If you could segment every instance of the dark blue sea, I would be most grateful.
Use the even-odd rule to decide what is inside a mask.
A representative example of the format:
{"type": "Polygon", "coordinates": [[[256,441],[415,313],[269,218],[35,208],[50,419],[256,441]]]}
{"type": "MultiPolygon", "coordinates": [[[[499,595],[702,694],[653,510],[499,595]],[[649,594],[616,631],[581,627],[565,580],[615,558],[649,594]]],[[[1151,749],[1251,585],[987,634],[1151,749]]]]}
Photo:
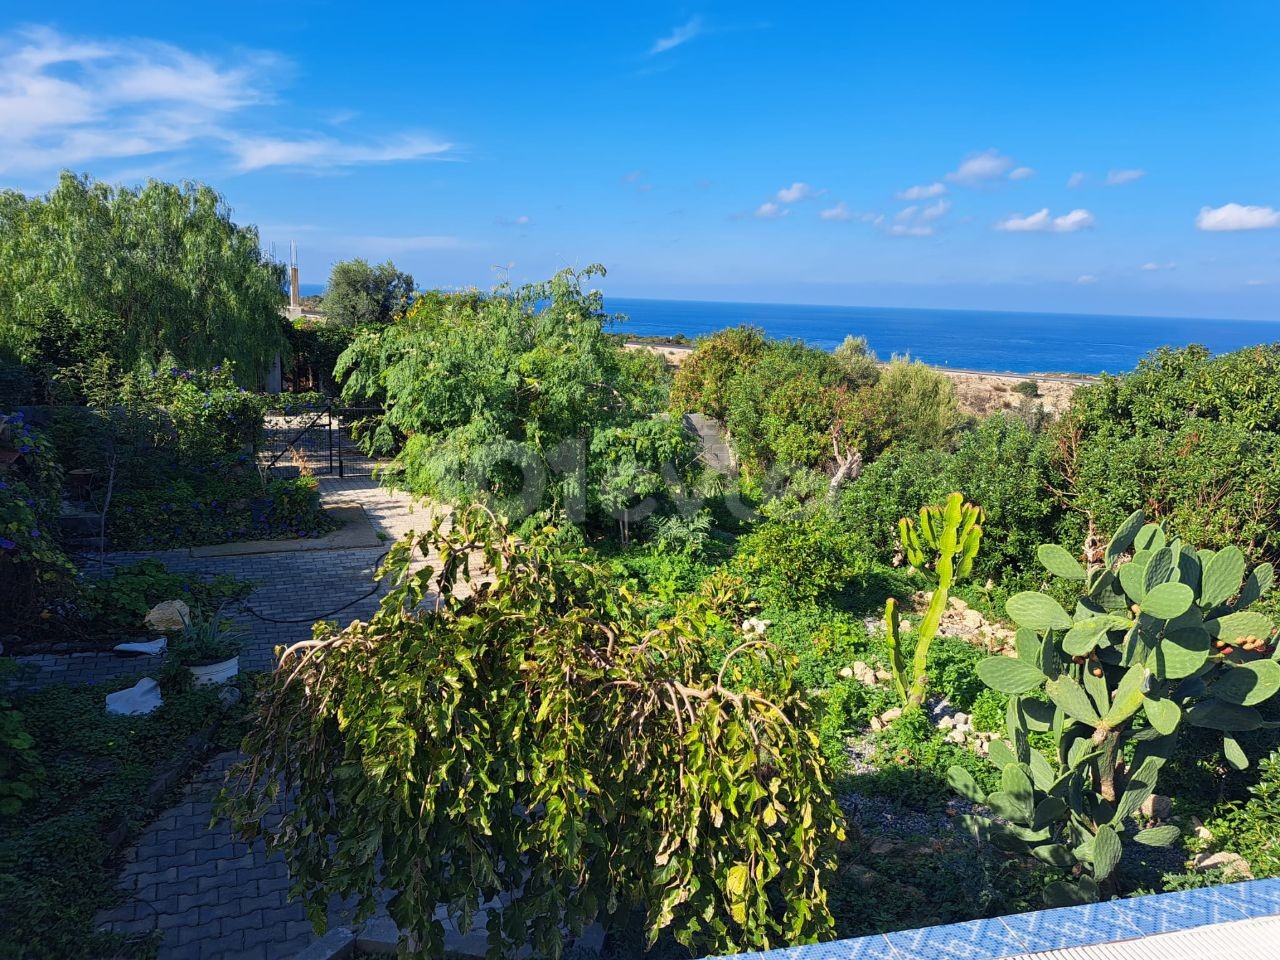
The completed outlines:
{"type": "Polygon", "coordinates": [[[682,333],[691,338],[733,325],[749,324],[762,328],[770,337],[799,339],[814,347],[833,350],[848,335],[865,336],[880,359],[906,353],[927,363],[956,368],[1016,372],[1118,373],[1132,369],[1141,357],[1160,346],[1199,343],[1219,354],[1262,342],[1280,341],[1280,322],[927,309],[831,306],[607,298],[607,310],[627,315],[627,321],[610,329],[632,335],[669,336],[682,333]]]}

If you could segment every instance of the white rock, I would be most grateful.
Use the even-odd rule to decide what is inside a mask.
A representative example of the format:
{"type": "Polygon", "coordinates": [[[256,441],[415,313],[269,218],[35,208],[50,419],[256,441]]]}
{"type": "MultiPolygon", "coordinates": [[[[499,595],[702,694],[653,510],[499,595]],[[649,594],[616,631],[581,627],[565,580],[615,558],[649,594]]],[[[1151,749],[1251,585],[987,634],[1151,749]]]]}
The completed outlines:
{"type": "Polygon", "coordinates": [[[167,648],[167,638],[162,637],[151,641],[139,642],[126,642],[115,645],[113,649],[119,652],[152,655],[163,654],[167,648]]]}
{"type": "Polygon", "coordinates": [[[132,687],[110,694],[106,696],[106,710],[108,714],[131,715],[147,714],[159,707],[162,702],[158,681],[145,676],[132,687]]]}
{"type": "Polygon", "coordinates": [[[963,732],[957,729],[953,729],[948,732],[945,738],[946,741],[957,744],[963,744],[966,738],[963,732]]]}
{"type": "Polygon", "coordinates": [[[839,672],[839,676],[846,679],[852,678],[854,674],[853,669],[849,667],[843,667],[839,672]]]}
{"type": "Polygon", "coordinates": [[[1142,803],[1139,809],[1140,814],[1148,819],[1166,820],[1172,815],[1172,803],[1169,797],[1153,794],[1142,803]]]}
{"type": "Polygon", "coordinates": [[[938,727],[945,730],[953,728],[955,725],[955,718],[952,716],[944,716],[938,723],[938,727]]]}
{"type": "Polygon", "coordinates": [[[1226,851],[1222,851],[1214,854],[1202,853],[1194,858],[1191,865],[1194,870],[1202,872],[1220,868],[1223,872],[1224,879],[1245,880],[1252,880],[1253,876],[1250,865],[1242,856],[1226,851]]]}
{"type": "Polygon", "coordinates": [[[190,622],[190,610],[187,604],[180,600],[172,600],[159,603],[149,611],[144,620],[145,626],[158,633],[181,632],[190,622]]]}
{"type": "Polygon", "coordinates": [[[968,725],[971,720],[970,715],[960,711],[958,711],[953,715],[957,725],[968,725]]]}
{"type": "Polygon", "coordinates": [[[959,597],[949,597],[948,603],[950,607],[958,612],[962,612],[968,609],[968,603],[959,597]]]}
{"type": "Polygon", "coordinates": [[[884,728],[884,724],[878,716],[873,716],[870,721],[870,726],[873,731],[879,731],[884,728]]]}
{"type": "Polygon", "coordinates": [[[902,708],[891,708],[883,713],[880,717],[881,721],[886,725],[901,717],[903,712],[902,708]]]}

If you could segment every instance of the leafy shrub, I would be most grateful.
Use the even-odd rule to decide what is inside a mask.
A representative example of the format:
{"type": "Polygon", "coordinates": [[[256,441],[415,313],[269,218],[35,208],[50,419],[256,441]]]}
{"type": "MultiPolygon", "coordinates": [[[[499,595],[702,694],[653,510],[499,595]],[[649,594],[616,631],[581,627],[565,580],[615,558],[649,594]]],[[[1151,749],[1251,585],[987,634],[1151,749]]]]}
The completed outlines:
{"type": "Polygon", "coordinates": [[[819,712],[818,733],[824,755],[834,771],[841,773],[848,769],[849,761],[847,739],[866,730],[873,716],[877,716],[896,704],[896,699],[886,686],[869,687],[854,679],[841,678],[817,698],[819,712]]]}
{"type": "Polygon", "coordinates": [[[318,482],[312,477],[273,479],[263,484],[255,471],[174,480],[165,486],[122,491],[112,499],[107,519],[108,539],[115,548],[146,550],[244,540],[319,536],[335,526],[320,507],[318,482]]]}
{"type": "Polygon", "coordinates": [[[1043,441],[1019,418],[995,413],[961,436],[954,453],[908,446],[892,447],[878,459],[842,495],[838,513],[861,549],[880,561],[890,561],[898,548],[895,532],[899,517],[913,515],[924,505],[942,503],[948,491],[960,491],[967,500],[984,507],[983,547],[974,564],[974,579],[1021,585],[1023,574],[1034,565],[1036,546],[1052,536],[1055,506],[1046,486],[1043,441]]]}
{"type": "Polygon", "coordinates": [[[719,331],[698,341],[690,355],[686,357],[675,375],[670,396],[670,409],[674,414],[701,413],[723,422],[728,418],[730,385],[742,370],[754,363],[766,350],[768,342],[760,328],[740,326],[719,331]]]}
{"type": "Polygon", "coordinates": [[[1280,413],[1280,345],[1272,343],[1213,358],[1205,348],[1161,349],[1143,360],[1133,374],[1108,378],[1075,392],[1068,414],[1052,429],[1052,479],[1070,509],[1060,524],[1059,541],[1079,544],[1092,521],[1096,528],[1112,529],[1136,508],[1155,518],[1169,520],[1185,537],[1207,548],[1241,545],[1255,562],[1276,554],[1274,519],[1280,506],[1280,439],[1277,435],[1280,413]]]}
{"type": "Polygon", "coordinates": [[[973,700],[968,709],[974,730],[980,732],[998,732],[1004,729],[1008,697],[992,689],[985,687],[973,700]]]}
{"type": "Polygon", "coordinates": [[[0,488],[0,592],[5,598],[0,607],[0,628],[9,629],[29,624],[53,598],[64,595],[69,591],[74,569],[57,541],[57,521],[60,513],[62,472],[44,435],[27,424],[21,414],[0,415],[0,488]]]}
{"type": "Polygon", "coordinates": [[[730,568],[749,582],[764,603],[785,606],[810,604],[841,590],[868,568],[865,558],[853,548],[840,526],[826,510],[819,510],[793,521],[778,518],[766,520],[739,540],[730,568]]]}
{"type": "Polygon", "coordinates": [[[1014,392],[1019,394],[1026,398],[1033,399],[1040,396],[1039,385],[1033,380],[1026,380],[1018,383],[1013,387],[1014,392]]]}
{"type": "Polygon", "coordinates": [[[867,660],[871,651],[871,644],[864,622],[859,616],[819,604],[798,607],[764,605],[758,616],[771,623],[765,635],[769,642],[788,654],[788,671],[797,683],[808,688],[828,687],[839,683],[840,671],[850,668],[855,660],[867,660]]]}
{"type": "Polygon", "coordinates": [[[884,370],[875,388],[876,401],[889,415],[890,433],[896,442],[927,448],[942,448],[964,421],[958,407],[954,383],[947,375],[918,361],[895,357],[884,370]]]}
{"type": "Polygon", "coordinates": [[[115,568],[109,577],[86,582],[75,604],[76,617],[94,631],[107,636],[125,636],[141,630],[146,614],[158,603],[179,598],[188,605],[194,619],[205,619],[228,600],[243,598],[251,589],[249,584],[224,575],[206,579],[191,574],[170,572],[159,560],[145,559],[129,565],[115,568]]]}
{"type": "Polygon", "coordinates": [[[70,957],[121,956],[119,937],[94,932],[95,913],[119,900],[118,865],[110,859],[104,838],[119,823],[141,824],[159,811],[147,807],[143,799],[157,772],[174,762],[190,736],[205,726],[220,708],[216,689],[166,693],[162,707],[144,716],[104,716],[103,696],[126,683],[112,686],[50,686],[15,699],[45,774],[36,782],[36,796],[15,816],[0,819],[0,956],[55,960],[70,957]]]}
{"type": "Polygon", "coordinates": [[[397,544],[388,563],[402,577],[369,624],[319,629],[303,658],[275,672],[244,748],[250,757],[224,799],[234,821],[246,836],[266,831],[267,849],[284,853],[314,919],[323,921],[332,893],[355,894],[362,914],[372,913],[379,889],[395,888],[390,914],[416,940],[422,957],[441,953],[440,907],[455,921],[494,897],[504,896],[502,922],[488,926],[494,954],[530,941],[537,952],[558,956],[565,928],[578,929],[617,906],[644,909],[650,942],[668,926],[683,944],[704,952],[787,943],[831,933],[821,876],[832,844],[843,836],[803,699],[780,670],[759,687],[740,686],[733,665],[711,661],[706,628],[727,612],[701,593],[656,628],[611,577],[545,537],[511,538],[478,509],[456,515],[447,534],[439,521],[425,540],[397,544]],[[294,789],[297,804],[277,823],[261,823],[283,777],[294,789]],[[406,572],[414,547],[431,548],[441,559],[434,569],[406,572]],[[473,590],[477,551],[483,558],[487,589],[473,590]],[[427,594],[442,598],[429,617],[417,610],[427,594]],[[454,587],[470,585],[469,597],[458,599],[454,587]],[[475,869],[451,871],[463,858],[475,869]]]}
{"type": "Polygon", "coordinates": [[[1280,876],[1280,750],[1276,750],[1259,762],[1259,780],[1250,790],[1251,797],[1245,802],[1231,802],[1220,808],[1206,824],[1221,848],[1240,855],[1248,862],[1255,877],[1259,878],[1280,876]]]}

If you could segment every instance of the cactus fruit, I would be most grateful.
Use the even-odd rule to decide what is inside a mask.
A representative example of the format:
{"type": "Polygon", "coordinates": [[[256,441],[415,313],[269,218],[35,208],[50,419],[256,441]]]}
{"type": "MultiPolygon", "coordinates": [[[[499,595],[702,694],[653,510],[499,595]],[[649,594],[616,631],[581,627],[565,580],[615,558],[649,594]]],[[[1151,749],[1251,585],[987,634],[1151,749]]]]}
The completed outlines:
{"type": "Polygon", "coordinates": [[[1018,626],[1016,658],[992,656],[977,666],[983,683],[1009,694],[1008,742],[992,741],[988,756],[1002,772],[1002,789],[985,798],[965,771],[953,767],[948,780],[960,795],[988,804],[1006,824],[972,816],[963,819],[974,835],[1011,852],[1028,854],[1071,873],[1073,878],[1050,885],[1044,894],[1050,905],[1089,902],[1115,892],[1114,871],[1126,840],[1163,847],[1177,841],[1176,826],[1137,830],[1132,819],[1155,788],[1160,769],[1172,755],[1181,729],[1187,724],[1222,732],[1225,759],[1240,770],[1249,762],[1232,733],[1274,726],[1257,708],[1280,693],[1280,646],[1271,643],[1274,626],[1266,616],[1247,608],[1271,588],[1275,574],[1270,564],[1260,565],[1247,575],[1244,554],[1236,548],[1196,551],[1138,512],[1126,520],[1107,547],[1101,562],[1087,570],[1061,548],[1041,548],[1038,555],[1049,574],[1082,583],[1082,592],[1071,615],[1044,593],[1020,593],[1009,599],[1007,611],[1018,626]],[[1030,731],[1052,731],[1057,750],[1052,762],[1028,746],[1030,731]]]}
{"type": "Polygon", "coordinates": [[[948,604],[950,587],[970,573],[981,541],[983,512],[976,506],[965,503],[960,493],[952,493],[943,507],[927,506],[921,508],[918,521],[903,517],[899,522],[899,536],[908,563],[915,569],[933,572],[936,581],[928,607],[917,631],[917,640],[911,664],[907,664],[901,641],[901,626],[894,598],[887,599],[885,614],[887,647],[896,689],[905,706],[918,706],[924,702],[927,684],[927,662],[928,652],[948,604]]]}

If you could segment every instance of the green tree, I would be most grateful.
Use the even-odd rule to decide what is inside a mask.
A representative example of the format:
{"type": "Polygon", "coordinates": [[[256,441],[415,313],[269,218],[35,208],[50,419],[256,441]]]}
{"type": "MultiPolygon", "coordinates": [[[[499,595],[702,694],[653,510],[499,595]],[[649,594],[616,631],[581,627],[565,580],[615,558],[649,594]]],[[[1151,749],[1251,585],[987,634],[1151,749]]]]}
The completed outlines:
{"type": "Polygon", "coordinates": [[[343,395],[350,401],[384,403],[386,417],[371,439],[398,455],[401,482],[416,491],[456,503],[482,497],[506,514],[523,516],[539,509],[566,509],[579,520],[587,506],[587,461],[597,432],[627,426],[656,415],[665,403],[664,374],[656,359],[633,357],[605,333],[602,295],[583,289],[583,282],[601,270],[594,268],[578,273],[566,270],[547,282],[487,294],[426,292],[395,322],[383,328],[365,328],[339,359],[335,374],[346,379],[343,395]]]}
{"type": "Polygon", "coordinates": [[[921,447],[943,447],[963,422],[957,403],[954,382],[944,374],[918,361],[895,357],[883,371],[875,387],[876,396],[890,419],[890,429],[895,441],[912,443],[921,447]]]}
{"type": "Polygon", "coordinates": [[[401,576],[373,619],[336,632],[326,626],[286,651],[259,699],[260,711],[243,746],[248,757],[223,798],[243,836],[264,835],[268,850],[283,853],[312,917],[323,922],[331,896],[354,896],[367,916],[380,890],[395,891],[387,909],[425,958],[443,951],[441,909],[465,931],[481,905],[502,899],[501,921],[488,924],[491,956],[510,956],[528,942],[539,956],[558,957],[565,940],[596,920],[623,925],[640,910],[649,943],[667,929],[699,955],[812,941],[833,932],[822,878],[842,829],[804,697],[782,669],[750,688],[741,671],[771,649],[760,640],[744,640],[724,658],[709,631],[730,626],[738,611],[704,594],[684,597],[674,615],[651,626],[643,605],[549,529],[516,539],[474,507],[416,543],[407,538],[393,549],[390,568],[401,576]],[[406,575],[408,560],[420,547],[440,559],[432,566],[406,575]],[[268,814],[285,788],[295,801],[280,820],[268,814]]]}
{"type": "Polygon", "coordinates": [[[363,324],[386,324],[405,306],[414,293],[414,280],[412,276],[397,269],[391,261],[374,266],[362,259],[356,259],[338,262],[333,266],[323,298],[321,308],[328,322],[345,326],[355,326],[363,324]]]}
{"type": "Polygon", "coordinates": [[[0,193],[0,339],[47,377],[105,354],[120,371],[159,363],[168,355],[181,367],[208,368],[225,359],[233,360],[246,385],[258,384],[285,343],[279,310],[283,305],[283,268],[262,255],[257,229],[234,224],[224,200],[210,187],[189,182],[179,185],[151,180],[139,189],[116,187],[65,172],[50,194],[30,198],[13,190],[0,193]]]}
{"type": "Polygon", "coordinates": [[[753,365],[767,349],[768,342],[759,328],[744,325],[719,331],[698,341],[694,350],[682,363],[675,377],[671,393],[671,409],[674,414],[701,413],[724,422],[728,415],[728,394],[730,383],[745,369],[753,365]]]}

